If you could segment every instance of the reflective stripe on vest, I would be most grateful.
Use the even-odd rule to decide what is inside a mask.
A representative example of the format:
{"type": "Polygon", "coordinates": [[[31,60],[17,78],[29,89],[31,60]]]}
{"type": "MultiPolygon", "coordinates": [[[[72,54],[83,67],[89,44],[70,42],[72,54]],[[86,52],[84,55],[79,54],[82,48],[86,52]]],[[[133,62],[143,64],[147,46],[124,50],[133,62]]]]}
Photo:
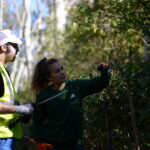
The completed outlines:
{"type": "Polygon", "coordinates": [[[18,105],[18,102],[14,99],[16,99],[16,93],[15,93],[13,85],[10,78],[9,77],[8,73],[7,72],[3,66],[0,66],[0,72],[4,80],[4,89],[5,87],[4,93],[4,97],[0,98],[0,102],[1,104],[12,105],[18,105]],[[9,97],[7,96],[5,96],[5,91],[7,87],[9,91],[9,97]]]}

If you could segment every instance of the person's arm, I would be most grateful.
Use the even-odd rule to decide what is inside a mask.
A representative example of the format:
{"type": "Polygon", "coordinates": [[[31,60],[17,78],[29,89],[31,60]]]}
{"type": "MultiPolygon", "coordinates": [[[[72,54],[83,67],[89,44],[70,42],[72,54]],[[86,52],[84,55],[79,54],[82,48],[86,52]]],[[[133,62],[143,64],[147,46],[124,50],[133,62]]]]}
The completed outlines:
{"type": "Polygon", "coordinates": [[[12,113],[16,113],[16,106],[12,106],[1,104],[0,105],[0,113],[7,114],[12,113]]]}
{"type": "Polygon", "coordinates": [[[108,72],[104,73],[102,73],[101,76],[96,77],[92,79],[80,79],[75,81],[75,86],[77,86],[79,90],[80,94],[82,98],[89,95],[100,92],[101,91],[109,86],[109,85],[111,74],[108,72]]]}
{"type": "Polygon", "coordinates": [[[99,92],[108,87],[109,85],[111,74],[109,71],[108,73],[109,69],[109,64],[105,63],[102,63],[98,65],[97,72],[98,70],[101,74],[101,75],[96,77],[92,79],[81,79],[77,80],[73,83],[75,83],[76,90],[77,88],[79,93],[80,93],[81,99],[85,97],[86,96],[99,92]]]}
{"type": "Polygon", "coordinates": [[[10,105],[0,104],[0,113],[4,114],[15,113],[23,114],[27,115],[32,113],[33,109],[32,104],[28,104],[16,106],[15,105],[11,106],[10,105]]]}
{"type": "MultiPolygon", "coordinates": [[[[0,114],[4,114],[17,113],[25,115],[28,115],[32,113],[33,109],[33,108],[32,104],[18,105],[20,106],[10,105],[6,105],[2,103],[0,103],[0,114]]],[[[0,74],[0,98],[4,95],[4,91],[5,91],[4,87],[4,83],[1,73],[0,74]]]]}

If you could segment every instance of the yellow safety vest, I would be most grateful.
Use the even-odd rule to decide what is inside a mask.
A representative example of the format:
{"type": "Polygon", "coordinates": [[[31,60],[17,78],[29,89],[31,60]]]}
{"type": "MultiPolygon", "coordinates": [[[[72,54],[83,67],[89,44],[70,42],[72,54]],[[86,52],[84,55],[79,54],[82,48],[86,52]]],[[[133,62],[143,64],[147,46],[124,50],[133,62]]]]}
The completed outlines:
{"type": "MultiPolygon", "coordinates": [[[[9,125],[17,120],[20,116],[20,114],[2,114],[1,112],[0,117],[0,138],[6,138],[13,137],[19,139],[22,137],[22,126],[21,122],[19,122],[13,125],[14,126],[10,128],[9,125]]],[[[18,97],[14,89],[14,87],[10,78],[5,68],[1,63],[0,66],[0,73],[3,79],[4,87],[4,94],[1,98],[0,96],[0,104],[12,105],[16,105],[18,102],[18,97]]]]}

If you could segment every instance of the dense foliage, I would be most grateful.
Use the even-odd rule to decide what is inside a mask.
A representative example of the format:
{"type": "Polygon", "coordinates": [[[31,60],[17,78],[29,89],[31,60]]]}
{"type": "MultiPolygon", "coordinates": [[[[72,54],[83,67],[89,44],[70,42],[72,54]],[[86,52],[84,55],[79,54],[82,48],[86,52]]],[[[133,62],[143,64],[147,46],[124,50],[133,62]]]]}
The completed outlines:
{"type": "Polygon", "coordinates": [[[65,57],[65,61],[70,77],[76,77],[82,74],[87,77],[95,74],[97,64],[104,61],[110,63],[113,75],[110,87],[103,93],[91,96],[84,100],[85,119],[84,122],[85,131],[84,136],[86,150],[94,149],[95,150],[110,150],[114,149],[121,150],[141,149],[148,150],[150,137],[149,130],[149,120],[150,90],[150,81],[149,77],[150,73],[149,64],[142,59],[142,55],[144,46],[142,39],[145,35],[149,35],[149,29],[150,25],[149,14],[150,10],[148,9],[150,5],[149,1],[127,0],[118,1],[112,0],[103,1],[97,0],[93,1],[93,2],[85,0],[77,4],[70,12],[69,19],[70,21],[66,27],[67,34],[66,35],[66,44],[68,47],[65,57]]]}
{"type": "MultiPolygon", "coordinates": [[[[57,45],[58,48],[62,48],[65,54],[63,60],[62,60],[65,65],[66,70],[70,78],[77,78],[81,75],[81,78],[89,78],[98,74],[95,69],[100,62],[108,62],[111,66],[112,78],[110,87],[101,93],[88,97],[84,101],[84,109],[85,113],[84,118],[84,132],[85,150],[150,150],[150,126],[149,122],[150,114],[150,68],[149,70],[150,63],[142,59],[142,55],[144,47],[143,36],[148,35],[149,37],[150,21],[150,4],[149,0],[83,0],[72,7],[69,13],[68,21],[64,35],[65,40],[57,45]]],[[[47,37],[47,41],[52,40],[47,37]]],[[[31,150],[33,147],[27,147],[31,150]]],[[[46,33],[50,32],[48,29],[46,33]]]]}

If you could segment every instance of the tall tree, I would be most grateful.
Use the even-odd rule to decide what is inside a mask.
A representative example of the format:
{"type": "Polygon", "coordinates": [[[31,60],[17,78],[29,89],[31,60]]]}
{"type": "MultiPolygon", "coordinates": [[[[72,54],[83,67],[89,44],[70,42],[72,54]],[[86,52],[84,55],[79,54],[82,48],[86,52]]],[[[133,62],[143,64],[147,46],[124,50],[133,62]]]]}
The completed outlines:
{"type": "Polygon", "coordinates": [[[0,31],[2,29],[3,19],[3,9],[4,1],[2,0],[0,0],[0,31]]]}

